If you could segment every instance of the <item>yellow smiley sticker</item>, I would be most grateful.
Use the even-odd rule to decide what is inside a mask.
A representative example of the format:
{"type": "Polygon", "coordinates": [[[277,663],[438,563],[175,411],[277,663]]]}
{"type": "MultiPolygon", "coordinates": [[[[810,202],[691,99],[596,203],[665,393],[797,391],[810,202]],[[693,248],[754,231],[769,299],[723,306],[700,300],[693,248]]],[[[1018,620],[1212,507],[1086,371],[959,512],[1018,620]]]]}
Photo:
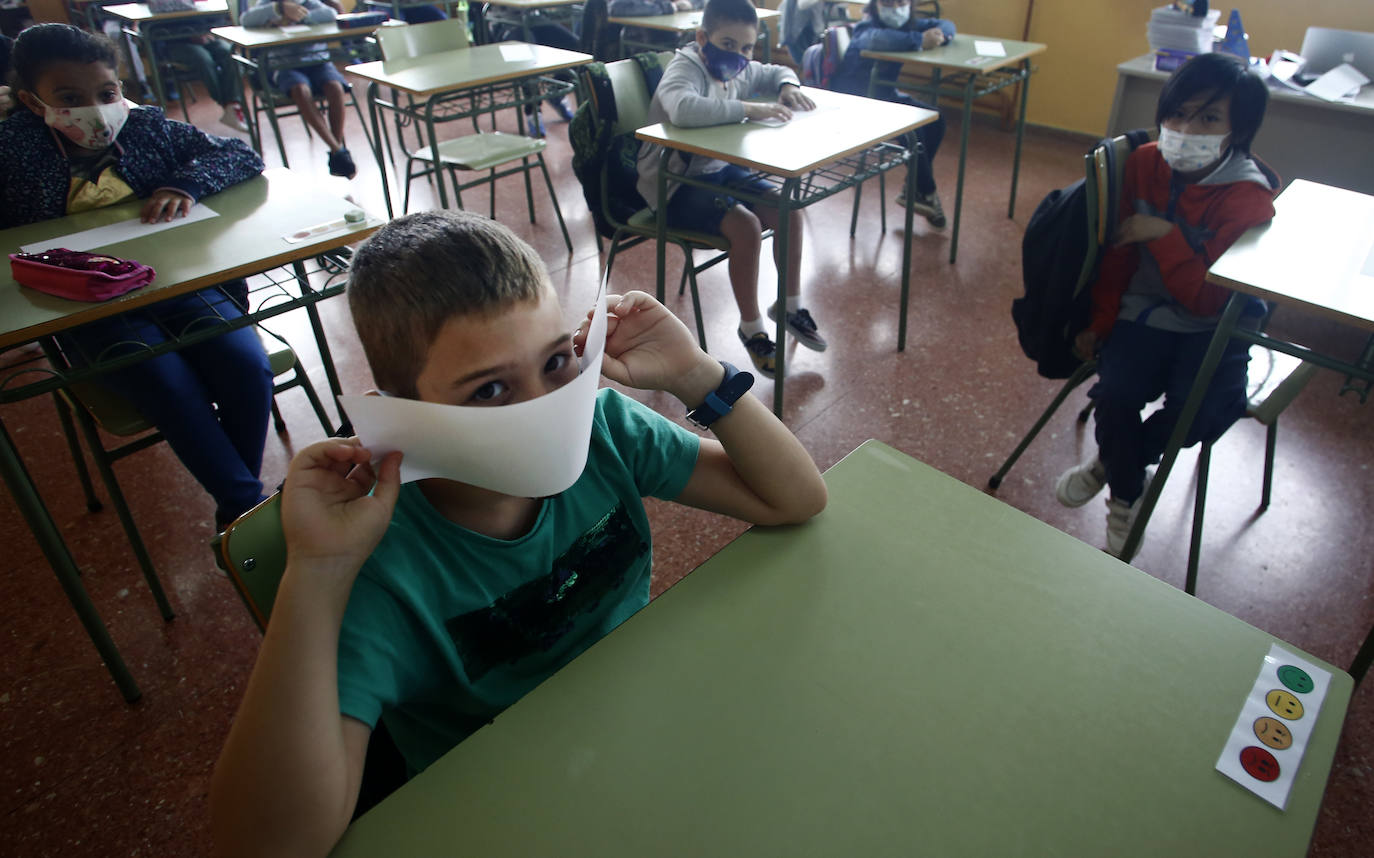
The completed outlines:
{"type": "Polygon", "coordinates": [[[1275,718],[1265,716],[1259,718],[1254,722],[1253,729],[1256,736],[1261,742],[1270,747],[1279,750],[1287,749],[1292,745],[1293,739],[1292,734],[1285,725],[1275,718]]]}
{"type": "Polygon", "coordinates": [[[1303,717],[1304,710],[1300,701],[1291,693],[1282,689],[1275,689],[1268,692],[1265,698],[1267,704],[1274,713],[1287,720],[1296,720],[1303,717]]]}

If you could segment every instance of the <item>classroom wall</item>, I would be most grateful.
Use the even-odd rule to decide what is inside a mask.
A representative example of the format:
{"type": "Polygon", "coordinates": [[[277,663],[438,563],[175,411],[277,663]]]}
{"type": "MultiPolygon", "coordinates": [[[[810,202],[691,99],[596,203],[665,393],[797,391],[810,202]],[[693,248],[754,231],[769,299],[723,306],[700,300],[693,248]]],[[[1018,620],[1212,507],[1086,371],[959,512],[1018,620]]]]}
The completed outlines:
{"type": "MultiPolygon", "coordinates": [[[[1160,0],[1129,0],[1120,3],[1097,0],[1035,0],[1029,40],[1048,44],[1048,50],[1034,60],[1039,69],[1031,84],[1027,121],[1099,136],[1105,132],[1116,83],[1115,67],[1119,62],[1148,52],[1146,28],[1151,8],[1165,4],[1160,0]]],[[[1252,55],[1267,55],[1276,48],[1299,49],[1307,25],[1374,32],[1374,2],[1363,0],[1245,0],[1239,7],[1249,36],[1252,55]]],[[[1029,0],[942,0],[942,14],[957,24],[959,31],[1008,38],[1020,38],[1029,0]]],[[[1219,3],[1224,21],[1234,5],[1219,3]]]]}

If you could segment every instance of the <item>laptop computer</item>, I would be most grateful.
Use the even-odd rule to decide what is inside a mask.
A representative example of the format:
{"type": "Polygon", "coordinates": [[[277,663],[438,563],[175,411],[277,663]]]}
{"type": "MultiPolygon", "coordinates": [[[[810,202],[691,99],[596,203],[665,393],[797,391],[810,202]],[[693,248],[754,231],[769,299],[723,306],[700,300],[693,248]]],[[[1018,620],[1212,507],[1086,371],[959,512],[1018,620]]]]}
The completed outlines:
{"type": "Polygon", "coordinates": [[[1349,63],[1368,77],[1374,79],[1374,33],[1369,33],[1318,27],[1308,27],[1300,53],[1306,62],[1303,69],[1304,76],[1318,76],[1343,63],[1349,63]]]}

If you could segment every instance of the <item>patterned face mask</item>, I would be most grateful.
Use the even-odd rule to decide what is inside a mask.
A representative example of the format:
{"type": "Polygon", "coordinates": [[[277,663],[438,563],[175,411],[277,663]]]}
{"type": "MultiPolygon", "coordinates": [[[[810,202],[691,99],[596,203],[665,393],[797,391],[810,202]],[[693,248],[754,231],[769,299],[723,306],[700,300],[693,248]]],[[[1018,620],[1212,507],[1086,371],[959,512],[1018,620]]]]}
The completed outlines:
{"type": "Polygon", "coordinates": [[[1168,165],[1175,171],[1188,172],[1203,168],[1220,160],[1224,141],[1230,135],[1202,135],[1171,131],[1166,127],[1161,126],[1158,144],[1160,153],[1168,165]]]}
{"type": "Polygon", "coordinates": [[[115,103],[67,108],[52,107],[43,102],[45,123],[75,144],[86,149],[101,150],[110,145],[122,130],[129,115],[129,107],[121,96],[115,103]]]}
{"type": "Polygon", "coordinates": [[[910,5],[886,6],[879,4],[877,11],[879,18],[884,25],[890,28],[900,29],[906,25],[910,16],[910,5]]]}
{"type": "Polygon", "coordinates": [[[703,48],[703,58],[709,73],[717,79],[723,82],[730,80],[744,70],[749,64],[750,60],[742,54],[724,50],[707,41],[703,48]]]}

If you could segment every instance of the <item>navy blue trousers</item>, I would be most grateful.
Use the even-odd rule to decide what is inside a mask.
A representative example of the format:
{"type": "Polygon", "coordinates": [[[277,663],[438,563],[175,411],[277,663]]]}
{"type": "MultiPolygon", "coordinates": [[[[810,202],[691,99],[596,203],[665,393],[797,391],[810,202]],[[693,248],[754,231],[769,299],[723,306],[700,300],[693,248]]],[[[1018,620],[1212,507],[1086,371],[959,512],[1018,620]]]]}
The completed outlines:
{"type": "MultiPolygon", "coordinates": [[[[1146,467],[1159,461],[1180,415],[1212,336],[1213,332],[1181,333],[1155,329],[1135,321],[1117,321],[1099,355],[1098,380],[1088,395],[1095,401],[1096,437],[1112,497],[1131,504],[1142,495],[1146,467]],[[1163,395],[1164,405],[1147,419],[1141,419],[1144,407],[1163,395]]],[[[1245,412],[1249,345],[1245,342],[1230,340],[1185,441],[1185,447],[1218,439],[1245,412]]]]}
{"type": "MultiPolygon", "coordinates": [[[[936,121],[920,127],[914,132],[921,143],[921,151],[916,158],[916,190],[923,195],[929,195],[937,189],[933,174],[932,162],[940,146],[946,131],[946,122],[941,115],[936,121]]],[[[892,101],[930,110],[939,110],[934,106],[911,98],[898,92],[892,101]]]]}
{"type": "MultiPolygon", "coordinates": [[[[254,327],[241,328],[187,348],[168,353],[100,377],[98,381],[130,401],[162,434],[187,469],[217,502],[216,520],[226,523],[255,505],[263,495],[259,478],[272,398],[272,378],[267,358],[254,327]]],[[[167,341],[168,334],[193,329],[207,319],[240,317],[241,309],[218,289],[213,288],[78,328],[60,337],[61,347],[75,365],[136,352],[146,343],[152,345],[167,341]]]]}

